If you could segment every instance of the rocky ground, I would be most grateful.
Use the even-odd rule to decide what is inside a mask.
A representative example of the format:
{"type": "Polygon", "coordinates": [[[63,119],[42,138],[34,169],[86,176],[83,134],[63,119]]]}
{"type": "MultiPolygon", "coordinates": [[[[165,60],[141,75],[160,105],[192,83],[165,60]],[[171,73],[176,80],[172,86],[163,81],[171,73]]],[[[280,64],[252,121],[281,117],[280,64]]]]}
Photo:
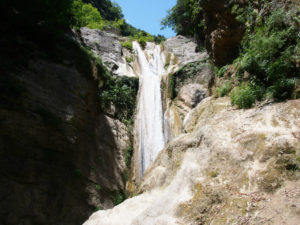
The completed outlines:
{"type": "Polygon", "coordinates": [[[160,154],[153,165],[148,170],[140,186],[140,195],[129,199],[112,209],[94,213],[84,225],[157,224],[234,224],[283,224],[296,225],[300,219],[299,164],[300,147],[299,143],[300,125],[299,115],[300,101],[294,100],[283,103],[267,104],[250,110],[237,110],[231,106],[228,98],[213,99],[209,97],[203,101],[186,116],[184,127],[187,133],[180,135],[172,140],[160,154]]]}

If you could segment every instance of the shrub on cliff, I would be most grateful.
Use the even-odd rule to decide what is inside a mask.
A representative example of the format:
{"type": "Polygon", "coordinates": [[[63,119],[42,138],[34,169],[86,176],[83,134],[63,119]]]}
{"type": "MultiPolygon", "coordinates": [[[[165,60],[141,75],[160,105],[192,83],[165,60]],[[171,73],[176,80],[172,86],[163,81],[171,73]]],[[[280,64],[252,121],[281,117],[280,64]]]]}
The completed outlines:
{"type": "Polygon", "coordinates": [[[105,113],[113,105],[115,108],[115,112],[113,116],[121,121],[127,125],[132,125],[133,121],[133,117],[134,111],[136,104],[136,99],[138,88],[138,79],[133,77],[128,77],[124,76],[118,77],[114,77],[108,73],[104,79],[104,83],[100,97],[101,99],[101,108],[105,113]]]}
{"type": "Polygon", "coordinates": [[[300,54],[299,27],[298,22],[300,18],[295,12],[291,10],[287,12],[280,10],[275,10],[267,18],[264,24],[258,24],[254,29],[254,31],[245,36],[242,45],[242,51],[240,56],[235,61],[238,74],[242,75],[246,72],[250,74],[248,80],[257,86],[261,86],[264,90],[264,95],[281,100],[288,98],[290,98],[300,74],[299,66],[300,54]]]}
{"type": "Polygon", "coordinates": [[[238,106],[240,108],[250,108],[255,102],[256,98],[255,93],[251,86],[246,84],[242,84],[242,85],[233,91],[230,95],[231,103],[238,106]]]}

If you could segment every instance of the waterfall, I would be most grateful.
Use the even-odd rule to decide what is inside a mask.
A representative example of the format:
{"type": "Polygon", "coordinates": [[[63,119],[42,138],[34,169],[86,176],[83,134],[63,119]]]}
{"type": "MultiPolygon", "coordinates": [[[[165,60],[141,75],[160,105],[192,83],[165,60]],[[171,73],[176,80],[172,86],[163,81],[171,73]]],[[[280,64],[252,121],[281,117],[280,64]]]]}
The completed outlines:
{"type": "Polygon", "coordinates": [[[135,127],[136,131],[138,148],[138,152],[140,164],[139,169],[140,176],[141,178],[147,168],[155,159],[158,154],[163,148],[165,144],[163,129],[163,118],[161,92],[161,77],[166,72],[164,68],[165,60],[165,56],[159,45],[152,44],[148,43],[147,48],[144,52],[137,42],[133,42],[133,47],[137,54],[138,62],[140,66],[139,83],[140,83],[139,90],[138,110],[135,123],[137,123],[135,127]]]}

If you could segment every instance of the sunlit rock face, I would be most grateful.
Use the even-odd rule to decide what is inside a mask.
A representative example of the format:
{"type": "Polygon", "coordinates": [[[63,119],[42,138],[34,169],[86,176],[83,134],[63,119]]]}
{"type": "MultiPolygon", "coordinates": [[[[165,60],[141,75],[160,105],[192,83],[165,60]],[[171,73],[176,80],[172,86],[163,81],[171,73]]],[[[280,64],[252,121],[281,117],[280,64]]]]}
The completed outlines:
{"type": "Polygon", "coordinates": [[[191,62],[197,61],[206,56],[208,54],[204,51],[205,52],[200,52],[198,49],[196,42],[189,38],[179,35],[168,39],[164,42],[164,45],[167,51],[174,54],[177,58],[179,63],[181,66],[191,62]]]}
{"type": "Polygon", "coordinates": [[[132,52],[125,48],[122,48],[121,43],[121,37],[115,34],[95,29],[91,29],[84,27],[80,29],[80,31],[77,38],[90,48],[95,55],[102,58],[101,59],[105,66],[116,75],[125,76],[137,76],[134,72],[133,65],[131,62],[128,62],[128,59],[134,57],[132,52]]]}
{"type": "Polygon", "coordinates": [[[173,73],[168,75],[163,81],[165,86],[163,93],[164,98],[165,114],[166,126],[168,131],[167,134],[167,140],[171,140],[183,132],[184,132],[183,122],[187,114],[199,103],[205,98],[210,95],[210,89],[213,82],[214,75],[213,70],[208,60],[207,54],[203,53],[200,58],[197,58],[197,61],[191,62],[183,66],[178,70],[173,73]]]}
{"type": "Polygon", "coordinates": [[[299,168],[300,144],[300,101],[296,100],[262,106],[246,110],[237,110],[231,106],[228,98],[206,98],[187,115],[184,126],[187,133],[180,135],[168,143],[164,150],[160,153],[152,166],[147,170],[140,187],[140,195],[136,196],[109,210],[95,212],[84,225],[111,225],[190,224],[257,224],[297,224],[300,219],[300,180],[299,168]]]}

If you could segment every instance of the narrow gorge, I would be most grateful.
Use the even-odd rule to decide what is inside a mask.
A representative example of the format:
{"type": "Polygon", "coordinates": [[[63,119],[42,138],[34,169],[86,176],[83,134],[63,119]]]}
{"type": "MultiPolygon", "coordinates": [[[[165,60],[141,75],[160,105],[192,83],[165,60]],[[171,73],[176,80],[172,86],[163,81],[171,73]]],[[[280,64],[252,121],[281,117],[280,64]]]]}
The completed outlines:
{"type": "MultiPolygon", "coordinates": [[[[0,22],[0,219],[0,225],[298,225],[300,220],[300,8],[299,1],[272,0],[262,1],[222,0],[176,0],[161,21],[161,28],[170,28],[175,32],[174,36],[153,35],[131,25],[118,4],[109,0],[66,0],[48,1],[32,0],[28,2],[3,0],[0,5],[4,10],[0,22]]],[[[163,4],[153,2],[158,13],[163,4]]],[[[134,8],[137,20],[140,15],[134,8]]]]}

